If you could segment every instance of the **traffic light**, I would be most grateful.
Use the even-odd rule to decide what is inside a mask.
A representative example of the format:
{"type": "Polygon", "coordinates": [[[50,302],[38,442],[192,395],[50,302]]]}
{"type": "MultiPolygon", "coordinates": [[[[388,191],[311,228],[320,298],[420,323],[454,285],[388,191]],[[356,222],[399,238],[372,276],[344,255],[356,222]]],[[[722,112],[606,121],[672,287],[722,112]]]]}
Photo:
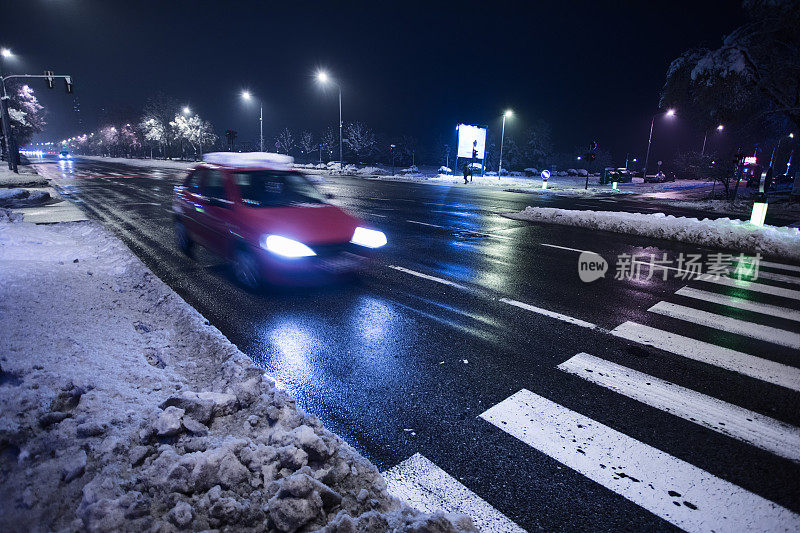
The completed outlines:
{"type": "Polygon", "coordinates": [[[476,159],[478,154],[478,152],[476,148],[473,148],[472,151],[472,159],[476,159]]]}
{"type": "Polygon", "coordinates": [[[53,71],[47,70],[44,73],[47,85],[49,89],[53,89],[54,88],[54,84],[53,71]]]}
{"type": "Polygon", "coordinates": [[[73,84],[71,76],[65,76],[65,81],[66,93],[71,94],[73,93],[73,84]]]}

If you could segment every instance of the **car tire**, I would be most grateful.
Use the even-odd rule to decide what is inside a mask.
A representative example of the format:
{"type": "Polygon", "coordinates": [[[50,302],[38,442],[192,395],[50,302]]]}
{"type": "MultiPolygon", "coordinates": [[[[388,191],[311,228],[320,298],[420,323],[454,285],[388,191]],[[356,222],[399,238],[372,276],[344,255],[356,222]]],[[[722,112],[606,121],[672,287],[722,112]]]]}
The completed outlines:
{"type": "Polygon", "coordinates": [[[194,258],[194,243],[189,235],[188,231],[185,226],[181,221],[177,220],[174,225],[177,246],[181,252],[185,254],[187,257],[194,258]]]}
{"type": "Polygon", "coordinates": [[[261,287],[262,281],[258,262],[255,256],[244,247],[237,247],[233,254],[231,265],[234,277],[237,283],[244,288],[251,291],[255,291],[261,287]]]}

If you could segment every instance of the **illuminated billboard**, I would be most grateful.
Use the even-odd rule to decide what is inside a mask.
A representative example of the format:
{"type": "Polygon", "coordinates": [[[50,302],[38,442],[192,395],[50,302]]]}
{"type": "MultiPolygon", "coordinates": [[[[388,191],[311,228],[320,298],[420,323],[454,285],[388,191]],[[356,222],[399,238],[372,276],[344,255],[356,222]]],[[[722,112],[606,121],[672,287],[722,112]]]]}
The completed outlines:
{"type": "Polygon", "coordinates": [[[458,151],[457,156],[464,158],[472,158],[473,148],[477,151],[476,159],[484,159],[484,154],[486,139],[486,128],[463,124],[457,125],[458,137],[458,151]]]}

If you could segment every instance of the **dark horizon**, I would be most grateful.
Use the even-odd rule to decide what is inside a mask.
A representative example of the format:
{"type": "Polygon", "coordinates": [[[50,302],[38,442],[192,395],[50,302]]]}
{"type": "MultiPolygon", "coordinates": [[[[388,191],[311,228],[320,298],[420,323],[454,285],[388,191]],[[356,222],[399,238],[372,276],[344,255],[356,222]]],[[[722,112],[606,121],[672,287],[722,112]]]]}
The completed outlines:
{"type": "MultiPolygon", "coordinates": [[[[555,152],[569,152],[596,139],[621,165],[627,152],[642,158],[652,115],[656,110],[668,63],[689,47],[714,46],[744,18],[740,6],[726,2],[666,2],[608,7],[588,2],[516,6],[507,3],[488,7],[480,3],[381,5],[353,3],[343,7],[315,3],[302,9],[245,2],[224,9],[211,2],[130,3],[87,1],[73,2],[13,0],[5,5],[3,44],[17,55],[7,66],[8,72],[37,74],[49,69],[73,75],[84,127],[79,129],[72,100],[60,86],[50,92],[39,79],[30,84],[48,111],[46,128],[33,142],[56,140],[98,128],[104,113],[127,107],[140,111],[147,98],[160,91],[188,106],[213,123],[219,136],[228,128],[239,131],[239,141],[258,140],[257,105],[242,103],[239,94],[245,88],[264,101],[264,133],[268,150],[280,129],[321,131],[338,120],[335,93],[325,93],[312,78],[317,68],[326,68],[343,86],[344,122],[361,121],[390,139],[410,134],[433,153],[432,144],[450,135],[457,123],[487,124],[498,129],[502,110],[512,108],[516,117],[507,123],[506,135],[519,137],[535,120],[544,119],[552,128],[555,152]]],[[[679,118],[668,128],[658,129],[651,159],[668,158],[679,150],[698,149],[703,135],[679,118]]]]}

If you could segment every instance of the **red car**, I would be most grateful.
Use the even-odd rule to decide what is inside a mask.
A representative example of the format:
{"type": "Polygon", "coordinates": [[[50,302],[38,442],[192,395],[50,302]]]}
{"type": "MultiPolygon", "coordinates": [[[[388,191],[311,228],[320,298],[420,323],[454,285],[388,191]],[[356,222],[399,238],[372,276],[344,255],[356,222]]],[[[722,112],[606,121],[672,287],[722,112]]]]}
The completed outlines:
{"type": "Polygon", "coordinates": [[[272,283],[314,283],[322,279],[359,271],[373,250],[386,244],[386,236],[341,209],[326,202],[325,196],[303,175],[291,169],[292,158],[277,154],[255,153],[205,153],[202,163],[196,166],[181,185],[174,188],[173,206],[177,244],[184,253],[191,256],[196,243],[231,261],[236,281],[252,290],[265,281],[272,283]]]}

